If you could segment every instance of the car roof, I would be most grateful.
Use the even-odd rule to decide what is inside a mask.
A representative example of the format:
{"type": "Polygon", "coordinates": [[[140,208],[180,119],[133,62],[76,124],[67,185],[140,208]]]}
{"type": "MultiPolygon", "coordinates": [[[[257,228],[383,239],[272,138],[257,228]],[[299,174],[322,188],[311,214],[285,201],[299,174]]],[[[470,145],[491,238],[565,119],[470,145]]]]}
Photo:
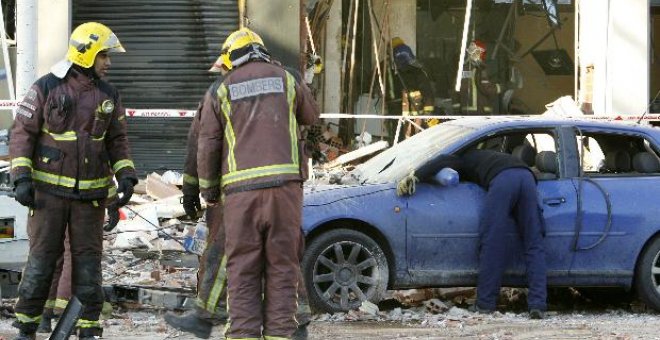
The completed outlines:
{"type": "Polygon", "coordinates": [[[482,117],[470,117],[453,120],[451,123],[477,129],[495,129],[505,127],[541,127],[567,125],[576,125],[584,128],[607,129],[614,129],[622,131],[639,132],[644,132],[660,138],[660,129],[647,125],[643,125],[630,121],[617,121],[601,120],[586,118],[567,118],[552,116],[492,116],[482,117]]]}

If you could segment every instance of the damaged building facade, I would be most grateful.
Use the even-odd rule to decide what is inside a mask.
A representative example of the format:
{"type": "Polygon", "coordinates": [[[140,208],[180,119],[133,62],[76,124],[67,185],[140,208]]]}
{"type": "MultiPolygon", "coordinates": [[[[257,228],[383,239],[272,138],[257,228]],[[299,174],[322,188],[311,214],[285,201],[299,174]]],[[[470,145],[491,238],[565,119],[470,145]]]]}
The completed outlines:
{"type": "MultiPolygon", "coordinates": [[[[660,86],[660,75],[652,48],[656,35],[657,0],[574,1],[462,0],[433,1],[425,0],[281,0],[264,2],[256,0],[152,1],[115,1],[111,3],[84,0],[30,1],[17,2],[17,40],[34,41],[35,48],[18,48],[17,97],[65,53],[69,31],[81,22],[98,20],[115,30],[129,52],[113,58],[113,69],[108,79],[119,88],[130,117],[129,132],[137,169],[144,174],[156,170],[181,170],[184,153],[184,143],[192,112],[213,77],[205,71],[217,56],[219,47],[226,36],[242,24],[259,31],[272,53],[285,64],[304,70],[318,60],[319,66],[312,85],[323,112],[384,115],[388,110],[387,103],[401,94],[393,92],[395,79],[390,44],[392,38],[399,37],[411,47],[432,81],[434,88],[435,115],[464,115],[465,98],[483,95],[477,87],[464,80],[474,71],[468,63],[458,63],[471,41],[479,41],[485,49],[485,67],[489,81],[499,89],[490,100],[494,103],[491,114],[539,114],[545,110],[545,105],[562,96],[573,96],[586,113],[598,115],[640,115],[645,111],[660,86]],[[179,118],[164,110],[180,110],[179,118]],[[150,111],[137,114],[129,109],[150,111]]],[[[326,119],[328,134],[342,137],[324,141],[345,151],[353,148],[354,136],[365,132],[384,139],[388,133],[382,119],[326,119]]]]}
{"type": "MultiPolygon", "coordinates": [[[[660,75],[654,52],[659,1],[595,0],[560,0],[556,2],[496,0],[388,0],[331,0],[159,1],[65,1],[33,1],[39,24],[31,23],[38,38],[32,77],[43,75],[64,54],[70,29],[85,21],[100,21],[114,29],[129,53],[114,57],[110,81],[119,88],[128,111],[131,143],[136,166],[142,174],[182,169],[185,152],[185,141],[190,123],[190,114],[213,78],[206,71],[216,58],[221,44],[228,34],[241,25],[247,25],[260,33],[269,49],[281,62],[316,74],[311,82],[323,112],[383,115],[387,112],[386,100],[393,85],[386,75],[393,62],[388,43],[398,36],[410,46],[432,79],[435,90],[435,115],[464,115],[460,103],[461,94],[475,90],[461,81],[474,70],[458,62],[470,41],[481,41],[486,51],[484,62],[492,83],[498,84],[495,114],[539,114],[545,110],[545,105],[562,96],[572,96],[586,113],[598,116],[625,115],[640,116],[644,111],[656,112],[655,94],[660,88],[660,75]]],[[[165,188],[166,194],[154,194],[149,185],[164,185],[152,173],[142,193],[150,195],[139,212],[147,218],[133,216],[125,224],[136,223],[135,230],[145,229],[154,234],[131,239],[127,233],[111,238],[112,246],[119,248],[156,248],[160,251],[181,251],[181,245],[153,229],[168,227],[180,238],[187,233],[186,224],[175,219],[184,213],[165,211],[174,205],[178,208],[178,188],[165,188]],[[166,209],[155,207],[153,200],[165,200],[166,209]],[[150,240],[156,234],[162,244],[154,245],[150,240]]],[[[136,291],[128,286],[149,286],[164,282],[164,287],[191,288],[194,271],[163,270],[147,261],[148,251],[140,261],[149,265],[134,267],[138,263],[117,261],[106,274],[105,281],[126,288],[115,291],[117,301],[137,293],[141,302],[180,307],[185,299],[150,291],[136,291]]],[[[339,151],[351,150],[355,135],[363,137],[365,131],[376,138],[385,138],[387,133],[382,120],[326,118],[322,128],[324,142],[339,151]]],[[[122,258],[124,252],[118,249],[109,258],[122,258]]],[[[23,74],[22,86],[33,82],[23,74]]],[[[18,21],[19,29],[28,23],[18,21]]],[[[431,310],[441,308],[431,303],[431,310]]]]}

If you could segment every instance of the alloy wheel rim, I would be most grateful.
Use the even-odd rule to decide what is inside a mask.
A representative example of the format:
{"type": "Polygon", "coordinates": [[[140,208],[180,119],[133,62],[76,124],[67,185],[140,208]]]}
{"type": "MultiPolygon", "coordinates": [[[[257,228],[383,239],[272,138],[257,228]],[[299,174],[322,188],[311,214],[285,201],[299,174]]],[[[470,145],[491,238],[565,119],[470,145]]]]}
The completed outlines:
{"type": "Polygon", "coordinates": [[[347,310],[358,306],[361,302],[372,298],[376,291],[378,280],[377,262],[373,253],[359,243],[348,241],[340,241],[332,244],[323,250],[316,259],[313,272],[313,282],[315,290],[325,303],[337,309],[347,310]]]}

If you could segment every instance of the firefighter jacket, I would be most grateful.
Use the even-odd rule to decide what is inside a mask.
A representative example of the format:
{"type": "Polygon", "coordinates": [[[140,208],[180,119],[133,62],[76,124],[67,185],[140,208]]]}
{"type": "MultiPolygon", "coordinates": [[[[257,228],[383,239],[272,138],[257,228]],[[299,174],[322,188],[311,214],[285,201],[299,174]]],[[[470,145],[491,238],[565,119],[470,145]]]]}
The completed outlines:
{"type": "Polygon", "coordinates": [[[403,67],[397,70],[388,69],[388,80],[392,86],[388,97],[388,102],[397,106],[390,114],[399,115],[397,114],[412,115],[430,114],[434,111],[435,99],[435,92],[430,78],[420,63],[415,63],[403,67]],[[403,96],[407,96],[408,108],[402,107],[403,96]]]}
{"type": "Polygon", "coordinates": [[[125,114],[117,90],[107,82],[89,77],[72,68],[62,80],[50,72],[35,82],[23,100],[18,106],[10,140],[11,174],[14,182],[26,178],[32,180],[36,188],[63,197],[85,200],[94,200],[106,198],[115,188],[112,178],[113,173],[118,181],[125,177],[137,182],[134,165],[131,160],[126,132],[126,123],[125,114]]]}
{"type": "MultiPolygon", "coordinates": [[[[465,115],[486,115],[499,114],[499,98],[501,91],[501,87],[499,84],[490,82],[483,66],[475,67],[471,70],[464,72],[464,76],[461,81],[460,106],[461,112],[465,115]]],[[[459,109],[458,105],[454,105],[454,109],[459,109]]]]}
{"type": "Polygon", "coordinates": [[[198,140],[202,109],[205,102],[207,102],[207,98],[209,98],[208,102],[212,102],[212,98],[215,98],[217,90],[222,82],[222,76],[210,86],[202,100],[199,104],[189,130],[187,138],[187,151],[183,171],[183,193],[191,195],[199,195],[199,183],[197,165],[197,160],[198,140]]]}
{"type": "Polygon", "coordinates": [[[211,201],[217,201],[221,190],[227,195],[235,192],[280,186],[289,181],[305,181],[303,158],[304,154],[299,125],[310,125],[316,122],[319,117],[319,109],[308,87],[295,75],[279,66],[266,62],[252,61],[229,72],[215,94],[207,93],[202,106],[197,156],[200,189],[204,198],[211,201]]]}

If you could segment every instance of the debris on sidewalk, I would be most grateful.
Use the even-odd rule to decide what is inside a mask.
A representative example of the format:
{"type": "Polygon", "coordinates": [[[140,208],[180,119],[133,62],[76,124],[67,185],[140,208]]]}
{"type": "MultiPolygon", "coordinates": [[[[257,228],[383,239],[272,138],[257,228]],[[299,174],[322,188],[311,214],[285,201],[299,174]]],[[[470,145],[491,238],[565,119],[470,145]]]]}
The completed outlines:
{"type": "Polygon", "coordinates": [[[343,165],[360,159],[364,157],[386,149],[390,144],[386,141],[380,141],[365,146],[361,148],[355,150],[344,154],[329,162],[323,165],[323,169],[328,169],[343,165]]]}
{"type": "Polygon", "coordinates": [[[155,199],[164,199],[169,197],[182,195],[182,192],[174,185],[169,183],[162,179],[160,175],[156,173],[152,173],[147,176],[146,183],[146,194],[155,199]]]}

